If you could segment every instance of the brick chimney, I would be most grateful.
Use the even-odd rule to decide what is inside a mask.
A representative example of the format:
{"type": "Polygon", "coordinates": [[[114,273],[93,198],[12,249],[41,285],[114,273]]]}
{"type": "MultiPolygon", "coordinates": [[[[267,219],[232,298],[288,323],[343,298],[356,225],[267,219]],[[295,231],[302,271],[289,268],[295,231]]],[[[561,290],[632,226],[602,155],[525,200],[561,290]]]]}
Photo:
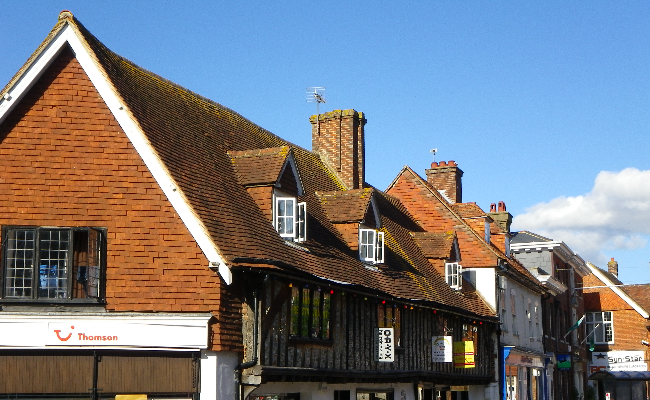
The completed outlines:
{"type": "Polygon", "coordinates": [[[612,274],[617,277],[618,277],[618,264],[614,259],[612,256],[610,263],[609,261],[607,264],[608,268],[608,272],[612,274]]]}
{"type": "Polygon", "coordinates": [[[494,219],[494,220],[504,231],[509,233],[513,217],[510,213],[506,211],[506,207],[505,202],[499,200],[498,205],[498,210],[496,204],[492,203],[490,206],[490,212],[488,215],[494,219]]]}
{"type": "Polygon", "coordinates": [[[433,162],[430,169],[425,170],[428,182],[436,189],[440,191],[444,191],[445,196],[450,199],[453,203],[462,203],[462,185],[461,180],[463,173],[454,160],[447,162],[443,161],[439,162],[433,162]]]}
{"type": "Polygon", "coordinates": [[[366,120],[362,112],[350,110],[336,110],[323,114],[311,116],[310,121],[312,125],[312,150],[321,156],[323,160],[335,173],[348,190],[362,188],[365,181],[365,173],[364,169],[365,161],[364,136],[364,128],[366,120]]]}

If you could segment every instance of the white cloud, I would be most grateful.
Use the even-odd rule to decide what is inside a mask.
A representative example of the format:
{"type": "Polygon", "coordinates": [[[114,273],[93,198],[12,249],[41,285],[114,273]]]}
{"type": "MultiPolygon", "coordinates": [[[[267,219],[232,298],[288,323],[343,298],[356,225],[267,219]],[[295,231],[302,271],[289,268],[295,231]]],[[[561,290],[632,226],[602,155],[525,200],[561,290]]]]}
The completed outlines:
{"type": "Polygon", "coordinates": [[[520,230],[528,230],[556,240],[562,240],[573,250],[587,260],[600,263],[606,260],[602,250],[636,249],[645,247],[647,243],[646,235],[650,235],[650,170],[642,171],[635,168],[627,168],[619,172],[602,171],[596,177],[593,189],[588,194],[572,197],[558,197],[546,203],[540,203],[527,209],[525,213],[514,217],[513,228],[520,230]]]}

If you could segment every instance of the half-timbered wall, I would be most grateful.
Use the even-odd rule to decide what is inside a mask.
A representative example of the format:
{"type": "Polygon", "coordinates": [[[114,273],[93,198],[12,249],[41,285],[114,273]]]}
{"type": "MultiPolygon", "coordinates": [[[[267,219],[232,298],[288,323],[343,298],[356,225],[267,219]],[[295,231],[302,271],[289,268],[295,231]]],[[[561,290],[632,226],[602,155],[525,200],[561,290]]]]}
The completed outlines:
{"type": "MultiPolygon", "coordinates": [[[[313,373],[312,379],[336,381],[341,378],[362,380],[375,379],[385,376],[400,379],[433,380],[444,377],[447,384],[489,383],[494,377],[494,345],[492,336],[496,325],[472,320],[439,310],[388,302],[381,306],[398,307],[400,312],[400,344],[395,353],[395,362],[375,362],[375,330],[378,326],[378,306],[384,301],[379,298],[333,290],[331,296],[330,339],[299,338],[291,335],[291,290],[290,283],[282,280],[269,280],[264,289],[264,294],[261,299],[261,335],[260,362],[263,378],[268,381],[278,379],[304,379],[313,373]],[[474,340],[476,368],[467,369],[454,368],[453,363],[432,363],[432,336],[452,335],[453,341],[474,340]]],[[[291,286],[300,285],[304,288],[304,283],[292,282],[291,286]]],[[[323,287],[329,294],[332,289],[323,287]]]]}

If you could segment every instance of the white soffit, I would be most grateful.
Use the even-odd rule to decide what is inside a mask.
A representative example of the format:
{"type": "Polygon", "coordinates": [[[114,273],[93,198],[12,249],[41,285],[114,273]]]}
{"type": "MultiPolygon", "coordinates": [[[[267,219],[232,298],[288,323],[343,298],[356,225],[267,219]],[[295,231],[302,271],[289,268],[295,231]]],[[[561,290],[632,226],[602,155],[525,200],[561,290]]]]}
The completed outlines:
{"type": "Polygon", "coordinates": [[[109,80],[97,60],[84,42],[80,39],[80,35],[71,24],[67,23],[41,52],[14,85],[8,90],[9,100],[5,98],[0,99],[0,124],[5,119],[9,112],[22,98],[33,85],[61,51],[66,43],[70,45],[78,61],[138,153],[205,255],[210,265],[218,265],[218,271],[226,284],[230,284],[232,280],[232,274],[209,234],[205,226],[197,215],[148,140],[137,120],[128,109],[115,88],[109,80]]]}

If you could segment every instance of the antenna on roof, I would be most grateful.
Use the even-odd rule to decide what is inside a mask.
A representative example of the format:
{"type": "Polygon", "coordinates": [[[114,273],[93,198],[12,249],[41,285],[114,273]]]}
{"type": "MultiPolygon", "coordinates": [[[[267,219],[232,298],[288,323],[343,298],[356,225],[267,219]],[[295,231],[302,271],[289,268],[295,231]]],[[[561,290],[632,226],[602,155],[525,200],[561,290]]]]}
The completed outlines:
{"type": "Polygon", "coordinates": [[[326,103],[325,96],[324,98],[325,87],[307,87],[307,102],[315,102],[317,105],[317,134],[320,135],[320,114],[319,107],[321,103],[326,103]]]}
{"type": "Polygon", "coordinates": [[[430,150],[430,153],[434,154],[433,155],[433,162],[435,162],[435,155],[437,154],[438,150],[437,148],[434,148],[430,150]]]}
{"type": "Polygon", "coordinates": [[[317,105],[317,113],[319,116],[319,105],[322,103],[326,103],[325,96],[324,98],[325,87],[307,87],[307,102],[315,102],[317,105]]]}

